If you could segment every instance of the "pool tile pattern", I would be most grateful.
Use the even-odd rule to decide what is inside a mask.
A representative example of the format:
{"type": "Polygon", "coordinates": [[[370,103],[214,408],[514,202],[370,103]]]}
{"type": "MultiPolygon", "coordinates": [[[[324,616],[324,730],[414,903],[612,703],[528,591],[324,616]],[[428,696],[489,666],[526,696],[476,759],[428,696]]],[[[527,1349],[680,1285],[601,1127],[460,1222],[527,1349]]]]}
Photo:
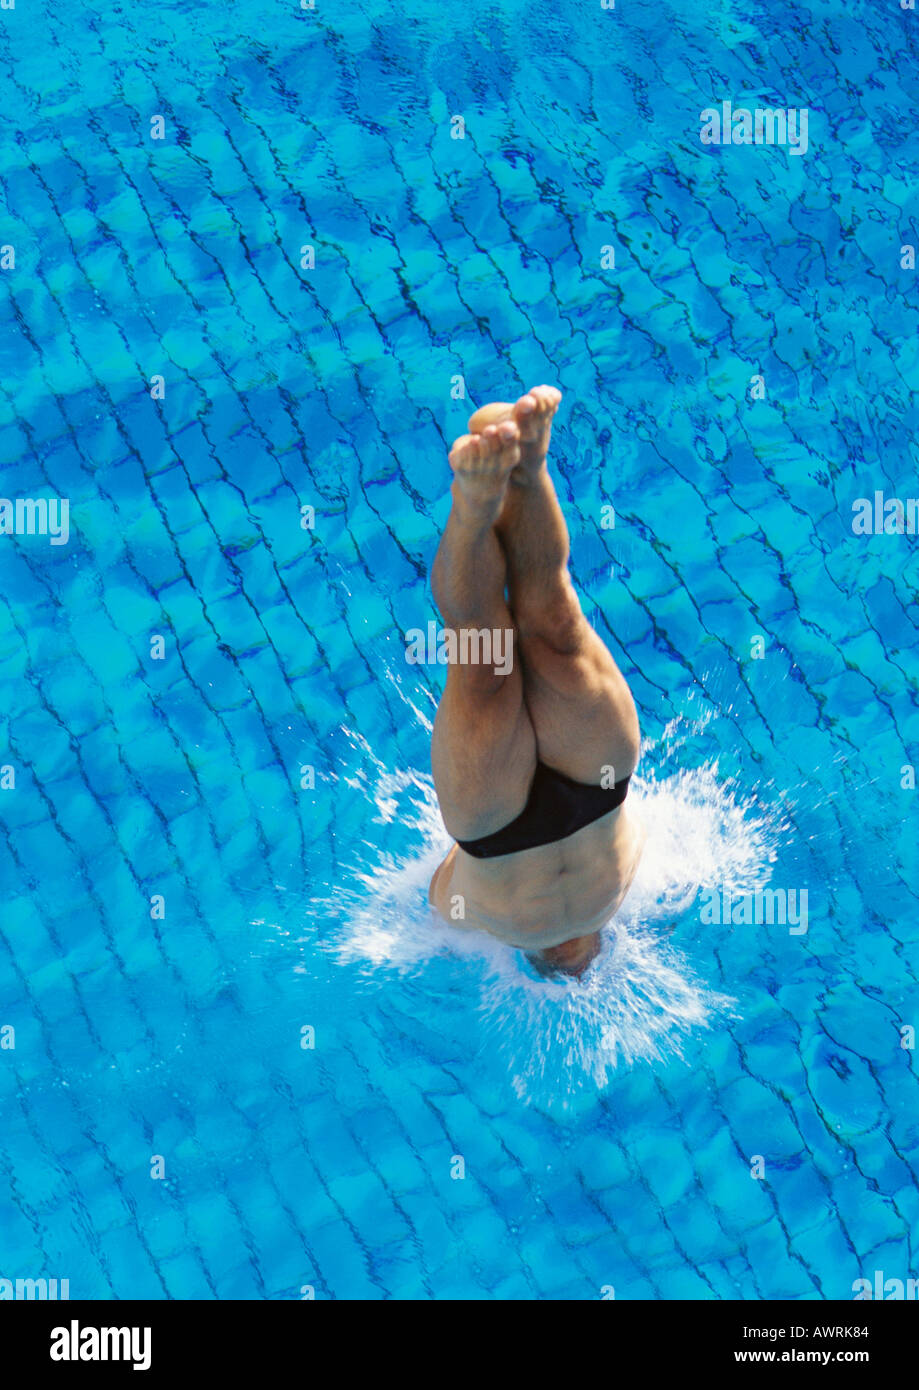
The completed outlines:
{"type": "Polygon", "coordinates": [[[315,7],[19,6],[0,15],[2,235],[16,257],[0,271],[0,490],[5,498],[68,497],[71,539],[0,535],[0,762],[16,779],[0,792],[0,1028],[15,1028],[15,1048],[0,1048],[0,1277],[69,1277],[72,1297],[152,1298],[553,1298],[847,1298],[860,1275],[919,1276],[916,1063],[899,1030],[919,1026],[916,801],[900,770],[919,761],[916,538],[851,533],[854,499],[916,492],[917,282],[900,249],[917,241],[913,108],[919,17],[890,5],[572,4],[540,14],[508,3],[481,13],[319,1],[315,7]],[[678,924],[677,939],[706,980],[738,999],[738,1016],[691,1037],[684,1060],[633,1066],[569,1115],[519,1103],[502,1072],[477,1055],[461,975],[433,1008],[419,979],[344,965],[326,949],[336,927],[317,907],[358,866],[412,847],[368,797],[381,768],[424,770],[438,672],[404,665],[401,634],[435,616],[426,579],[447,504],[445,451],[474,406],[548,379],[565,392],[554,453],[584,607],[627,673],[649,738],[690,709],[721,713],[681,751],[783,809],[790,828],[774,878],[810,887],[811,927],[804,937],[678,924]],[[699,109],[744,95],[811,112],[809,151],[700,145],[699,109]]]}

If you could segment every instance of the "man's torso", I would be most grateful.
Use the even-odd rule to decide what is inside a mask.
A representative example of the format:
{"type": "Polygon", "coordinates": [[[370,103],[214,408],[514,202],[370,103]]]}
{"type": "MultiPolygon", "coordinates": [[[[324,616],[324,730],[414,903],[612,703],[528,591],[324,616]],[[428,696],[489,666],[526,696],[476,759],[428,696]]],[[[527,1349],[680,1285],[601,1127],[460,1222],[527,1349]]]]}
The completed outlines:
{"type": "Polygon", "coordinates": [[[455,845],[434,875],[429,896],[432,904],[450,925],[483,930],[515,947],[530,951],[545,949],[600,929],[617,910],[634,878],[645,836],[626,803],[560,841],[493,859],[475,859],[455,845]]]}

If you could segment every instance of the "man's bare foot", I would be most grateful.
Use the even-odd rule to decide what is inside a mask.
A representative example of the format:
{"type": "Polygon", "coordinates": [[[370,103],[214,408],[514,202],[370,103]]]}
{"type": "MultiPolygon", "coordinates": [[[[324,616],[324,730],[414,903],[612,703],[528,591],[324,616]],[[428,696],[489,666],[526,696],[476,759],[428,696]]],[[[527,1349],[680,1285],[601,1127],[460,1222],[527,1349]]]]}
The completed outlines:
{"type": "Polygon", "coordinates": [[[480,433],[472,433],[461,436],[454,442],[448,459],[454,474],[454,498],[468,518],[491,523],[500,511],[510,475],[520,460],[520,444],[518,427],[513,419],[486,425],[480,433]]]}
{"type": "Polygon", "coordinates": [[[513,481],[525,482],[530,475],[539,471],[546,459],[551,435],[551,423],[562,397],[557,388],[543,385],[531,389],[513,405],[503,402],[490,403],[476,411],[469,420],[469,431],[474,434],[506,421],[513,421],[518,426],[520,441],[520,464],[513,481]]]}

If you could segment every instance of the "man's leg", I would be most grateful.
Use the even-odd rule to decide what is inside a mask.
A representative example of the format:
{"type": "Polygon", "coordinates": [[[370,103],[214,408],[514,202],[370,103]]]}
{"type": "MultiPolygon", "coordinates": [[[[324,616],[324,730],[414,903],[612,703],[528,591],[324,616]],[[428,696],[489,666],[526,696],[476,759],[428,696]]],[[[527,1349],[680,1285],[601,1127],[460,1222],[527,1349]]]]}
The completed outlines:
{"type": "Polygon", "coordinates": [[[432,764],[436,789],[447,830],[457,839],[474,839],[499,829],[519,814],[525,804],[536,763],[536,741],[524,701],[517,636],[505,598],[506,560],[493,526],[505,499],[510,473],[520,458],[518,430],[512,421],[458,439],[451,450],[453,507],[432,570],[432,590],[446,627],[458,632],[463,629],[513,632],[513,666],[509,674],[501,674],[493,664],[450,664],[432,735],[432,764]]]}
{"type": "Polygon", "coordinates": [[[612,766],[616,782],[633,771],[639,756],[638,718],[629,688],[607,648],[585,619],[568,573],[569,537],[546,463],[552,420],[561,397],[555,388],[539,386],[512,405],[491,405],[472,415],[470,430],[488,428],[491,422],[510,418],[519,426],[521,458],[508,487],[496,527],[507,561],[509,600],[518,633],[524,673],[524,697],[535,732],[540,761],[580,782],[598,784],[604,767],[612,766]]]}

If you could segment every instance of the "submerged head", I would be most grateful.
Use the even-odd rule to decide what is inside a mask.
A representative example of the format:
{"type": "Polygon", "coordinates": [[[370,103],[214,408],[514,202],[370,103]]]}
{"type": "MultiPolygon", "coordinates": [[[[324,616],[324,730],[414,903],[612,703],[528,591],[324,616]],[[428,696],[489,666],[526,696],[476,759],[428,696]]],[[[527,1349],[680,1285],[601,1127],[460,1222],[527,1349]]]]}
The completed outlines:
{"type": "Polygon", "coordinates": [[[527,954],[527,959],[540,974],[549,977],[563,974],[574,977],[580,977],[600,952],[601,946],[601,935],[599,931],[585,936],[577,937],[553,947],[549,947],[533,954],[527,954]]]}

